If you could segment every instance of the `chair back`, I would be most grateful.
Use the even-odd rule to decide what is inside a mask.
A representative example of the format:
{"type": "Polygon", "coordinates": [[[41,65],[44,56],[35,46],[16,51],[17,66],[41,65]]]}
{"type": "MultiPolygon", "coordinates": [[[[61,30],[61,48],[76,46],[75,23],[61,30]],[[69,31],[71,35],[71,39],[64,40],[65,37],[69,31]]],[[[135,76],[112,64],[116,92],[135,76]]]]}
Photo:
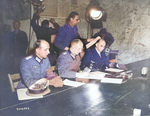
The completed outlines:
{"type": "Polygon", "coordinates": [[[8,74],[9,81],[12,92],[16,91],[17,86],[20,80],[20,74],[18,73],[16,74],[8,74]]]}

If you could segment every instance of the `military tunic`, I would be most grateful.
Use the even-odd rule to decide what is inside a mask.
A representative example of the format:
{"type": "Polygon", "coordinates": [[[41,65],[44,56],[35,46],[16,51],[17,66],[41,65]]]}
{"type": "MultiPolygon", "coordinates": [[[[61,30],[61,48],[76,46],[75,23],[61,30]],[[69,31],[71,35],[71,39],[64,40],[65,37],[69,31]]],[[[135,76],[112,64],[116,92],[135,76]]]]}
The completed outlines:
{"type": "Polygon", "coordinates": [[[85,54],[82,61],[81,65],[81,69],[84,70],[85,66],[86,67],[90,68],[91,62],[92,64],[92,71],[100,70],[104,70],[105,66],[109,67],[110,62],[109,61],[107,57],[108,56],[106,56],[104,51],[100,52],[100,56],[96,50],[96,48],[91,48],[93,49],[89,49],[85,54]]]}
{"type": "Polygon", "coordinates": [[[50,69],[50,65],[51,66],[48,58],[42,59],[41,59],[34,54],[35,55],[32,55],[22,59],[21,62],[20,67],[20,71],[21,81],[19,83],[17,88],[21,88],[28,87],[35,83],[38,80],[45,77],[46,76],[46,72],[49,67],[50,69]]]}
{"type": "Polygon", "coordinates": [[[72,27],[68,24],[65,24],[65,25],[59,28],[56,39],[54,43],[59,49],[63,51],[65,48],[65,47],[69,47],[69,46],[71,42],[72,41],[77,38],[80,38],[78,31],[78,30],[77,26],[72,27]]]}
{"type": "Polygon", "coordinates": [[[80,55],[77,55],[75,56],[71,53],[70,49],[69,51],[65,51],[61,53],[57,60],[57,64],[58,72],[61,77],[68,78],[75,78],[76,74],[77,70],[78,71],[81,59],[80,55]]]}

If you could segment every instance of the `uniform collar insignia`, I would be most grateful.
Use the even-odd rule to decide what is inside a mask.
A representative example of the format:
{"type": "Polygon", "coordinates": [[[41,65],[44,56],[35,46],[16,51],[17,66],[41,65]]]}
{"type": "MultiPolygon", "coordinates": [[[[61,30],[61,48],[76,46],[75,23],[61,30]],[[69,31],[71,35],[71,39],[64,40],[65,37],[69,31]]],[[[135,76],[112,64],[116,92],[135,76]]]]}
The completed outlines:
{"type": "Polygon", "coordinates": [[[79,55],[75,55],[69,50],[68,51],[69,53],[72,58],[74,59],[77,58],[75,57],[79,55]]]}
{"type": "Polygon", "coordinates": [[[41,64],[43,61],[43,59],[40,59],[35,53],[33,56],[38,63],[41,64]]]}

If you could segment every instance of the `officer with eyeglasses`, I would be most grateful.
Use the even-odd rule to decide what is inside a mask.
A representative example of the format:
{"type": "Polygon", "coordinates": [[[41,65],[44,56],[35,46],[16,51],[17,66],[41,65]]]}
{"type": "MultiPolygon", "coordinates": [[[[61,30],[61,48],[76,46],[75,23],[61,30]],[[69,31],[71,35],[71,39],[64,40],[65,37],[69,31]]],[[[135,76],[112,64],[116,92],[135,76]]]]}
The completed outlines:
{"type": "Polygon", "coordinates": [[[78,29],[76,25],[80,22],[79,15],[78,13],[73,11],[74,12],[71,12],[66,20],[66,24],[59,28],[56,39],[54,43],[58,48],[59,50],[59,54],[65,50],[69,50],[69,46],[72,40],[77,39],[75,38],[80,38],[78,31],[78,29]]]}

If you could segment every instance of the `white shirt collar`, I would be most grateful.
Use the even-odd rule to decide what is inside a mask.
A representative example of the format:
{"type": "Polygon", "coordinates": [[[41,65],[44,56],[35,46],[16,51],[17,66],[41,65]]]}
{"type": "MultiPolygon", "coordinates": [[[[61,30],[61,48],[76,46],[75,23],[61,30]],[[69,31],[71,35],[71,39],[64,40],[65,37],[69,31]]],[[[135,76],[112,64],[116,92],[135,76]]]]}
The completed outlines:
{"type": "Polygon", "coordinates": [[[95,48],[96,50],[100,57],[101,57],[101,52],[98,51],[96,47],[95,48]]]}

